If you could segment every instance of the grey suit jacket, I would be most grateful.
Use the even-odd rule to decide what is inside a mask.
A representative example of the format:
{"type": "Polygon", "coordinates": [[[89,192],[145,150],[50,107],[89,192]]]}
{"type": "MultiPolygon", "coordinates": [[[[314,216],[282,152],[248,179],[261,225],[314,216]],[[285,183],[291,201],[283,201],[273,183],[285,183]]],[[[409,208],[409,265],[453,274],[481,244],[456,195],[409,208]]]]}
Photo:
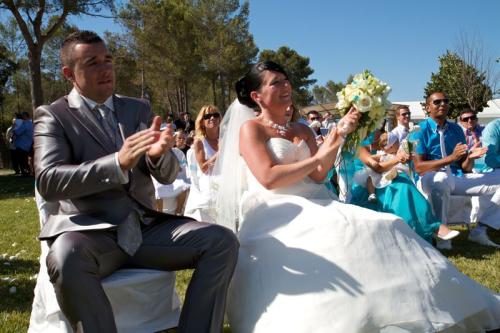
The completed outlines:
{"type": "MultiPolygon", "coordinates": [[[[179,164],[173,153],[167,152],[155,166],[147,158],[142,157],[139,162],[128,174],[130,182],[121,185],[116,166],[114,154],[117,150],[102,128],[98,120],[74,89],[69,95],[59,99],[49,106],[40,106],[36,111],[34,117],[35,128],[34,133],[35,167],[36,187],[43,198],[48,201],[59,201],[58,213],[50,216],[40,232],[39,239],[50,239],[66,231],[91,230],[114,228],[124,220],[135,206],[142,207],[148,214],[155,215],[153,203],[154,190],[150,174],[162,183],[172,183],[179,171],[179,164]]],[[[152,116],[148,103],[142,100],[114,95],[114,107],[121,132],[124,138],[149,126],[152,116]]]]}

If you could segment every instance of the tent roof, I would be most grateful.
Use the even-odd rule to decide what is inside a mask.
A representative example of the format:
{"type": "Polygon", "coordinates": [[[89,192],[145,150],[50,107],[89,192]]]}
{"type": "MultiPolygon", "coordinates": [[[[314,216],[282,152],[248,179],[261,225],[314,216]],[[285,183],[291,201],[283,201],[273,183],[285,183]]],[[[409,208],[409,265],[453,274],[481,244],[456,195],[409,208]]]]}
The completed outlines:
{"type": "MultiPolygon", "coordinates": [[[[426,115],[423,109],[421,104],[424,101],[400,101],[396,102],[392,102],[392,106],[401,105],[407,105],[412,113],[411,118],[415,120],[421,120],[426,118],[426,115]]],[[[500,118],[500,99],[495,99],[488,101],[488,106],[483,109],[483,111],[478,113],[478,118],[489,118],[493,119],[496,118],[500,118]]],[[[324,104],[319,104],[306,107],[301,109],[301,114],[304,115],[311,110],[315,110],[321,113],[330,112],[335,114],[338,112],[335,108],[336,103],[328,103],[324,104]]]]}

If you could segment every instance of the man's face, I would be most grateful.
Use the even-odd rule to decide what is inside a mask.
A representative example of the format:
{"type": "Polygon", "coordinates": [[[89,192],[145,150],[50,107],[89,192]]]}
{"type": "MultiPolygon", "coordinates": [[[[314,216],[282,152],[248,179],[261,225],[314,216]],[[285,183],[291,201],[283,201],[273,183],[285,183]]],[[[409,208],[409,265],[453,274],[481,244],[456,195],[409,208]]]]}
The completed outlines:
{"type": "Polygon", "coordinates": [[[112,58],[104,43],[94,43],[90,44],[76,44],[73,48],[71,55],[73,62],[73,67],[67,66],[63,66],[63,73],[66,78],[72,82],[76,90],[82,95],[98,103],[103,103],[113,93],[115,85],[115,81],[112,58]]]}
{"type": "Polygon", "coordinates": [[[447,97],[442,93],[438,92],[429,96],[426,107],[426,109],[432,119],[439,120],[445,120],[447,116],[449,106],[447,97]]]}
{"type": "Polygon", "coordinates": [[[396,119],[397,117],[398,124],[403,125],[401,126],[409,127],[409,125],[411,118],[411,114],[409,110],[405,108],[402,108],[397,111],[397,114],[398,112],[396,119]]]}
{"type": "Polygon", "coordinates": [[[317,121],[321,122],[322,120],[320,115],[315,113],[310,113],[308,116],[308,122],[309,124],[317,120],[317,121]]]}
{"type": "Polygon", "coordinates": [[[473,130],[476,127],[477,123],[477,115],[472,112],[466,112],[468,113],[463,113],[460,117],[460,121],[463,127],[469,130],[473,130]]]}

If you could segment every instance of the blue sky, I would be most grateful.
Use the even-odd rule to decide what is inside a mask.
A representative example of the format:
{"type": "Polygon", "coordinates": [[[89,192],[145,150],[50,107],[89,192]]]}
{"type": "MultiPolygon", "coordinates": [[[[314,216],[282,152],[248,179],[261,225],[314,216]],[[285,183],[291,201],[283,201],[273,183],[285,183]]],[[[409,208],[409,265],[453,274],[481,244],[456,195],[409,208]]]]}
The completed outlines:
{"type": "MultiPolygon", "coordinates": [[[[390,98],[394,101],[420,100],[423,95],[423,89],[431,74],[439,69],[438,57],[447,51],[455,48],[461,32],[480,38],[488,55],[495,59],[500,57],[500,1],[496,0],[417,0],[340,1],[328,0],[250,0],[250,30],[259,49],[275,49],[285,45],[295,49],[299,54],[310,58],[310,65],[314,70],[312,77],[322,84],[329,80],[344,81],[350,73],[355,74],[369,68],[377,76],[391,85],[393,89],[390,98]]],[[[101,33],[107,30],[120,31],[119,27],[113,24],[111,20],[82,18],[71,21],[80,27],[93,29],[101,33]]],[[[496,67],[500,72],[500,62],[496,67]]]]}

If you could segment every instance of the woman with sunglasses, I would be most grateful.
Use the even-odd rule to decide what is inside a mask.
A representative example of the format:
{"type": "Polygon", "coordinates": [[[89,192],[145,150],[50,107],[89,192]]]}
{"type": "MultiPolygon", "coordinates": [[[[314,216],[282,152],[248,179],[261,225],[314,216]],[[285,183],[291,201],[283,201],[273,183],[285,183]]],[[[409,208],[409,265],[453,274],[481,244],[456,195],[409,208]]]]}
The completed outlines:
{"type": "Polygon", "coordinates": [[[217,157],[217,153],[219,148],[219,128],[221,115],[216,107],[212,105],[207,105],[202,107],[195,121],[195,138],[192,146],[187,155],[192,185],[190,193],[186,204],[185,215],[200,221],[204,221],[213,222],[213,213],[210,207],[210,176],[217,157]]]}
{"type": "Polygon", "coordinates": [[[491,329],[500,327],[500,301],[488,290],[462,274],[433,247],[415,234],[402,220],[391,214],[381,213],[342,203],[332,197],[322,182],[333,164],[344,137],[354,130],[361,115],[353,106],[341,122],[347,126],[338,126],[327,135],[322,146],[317,148],[314,136],[308,127],[296,122],[288,122],[287,109],[291,103],[291,87],[286,72],[276,63],[267,61],[256,64],[236,85],[238,100],[232,103],[222,125],[221,151],[214,172],[224,178],[224,182],[219,182],[217,204],[217,222],[237,230],[240,246],[238,261],[228,294],[227,315],[233,332],[244,333],[292,332],[305,333],[440,332],[482,332],[482,328],[491,329]],[[253,116],[255,106],[263,111],[257,119],[253,116]]]}

